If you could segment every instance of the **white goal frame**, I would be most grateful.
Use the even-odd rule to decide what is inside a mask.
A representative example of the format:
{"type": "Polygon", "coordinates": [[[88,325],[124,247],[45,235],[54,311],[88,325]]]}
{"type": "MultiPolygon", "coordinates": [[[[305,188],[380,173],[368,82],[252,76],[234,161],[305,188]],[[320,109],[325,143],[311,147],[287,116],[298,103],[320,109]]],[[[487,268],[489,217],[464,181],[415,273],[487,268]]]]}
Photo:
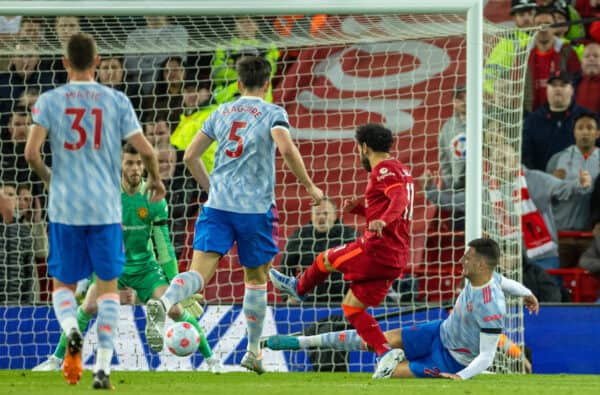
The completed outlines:
{"type": "Polygon", "coordinates": [[[111,15],[115,16],[144,15],[217,15],[229,14],[233,15],[262,14],[278,15],[301,14],[354,14],[441,13],[466,14],[467,75],[466,84],[467,105],[466,124],[466,193],[465,237],[468,241],[482,236],[482,186],[483,108],[482,104],[483,90],[483,14],[484,0],[420,0],[395,2],[388,0],[329,0],[325,2],[300,0],[264,0],[255,2],[250,0],[230,0],[226,2],[211,0],[116,0],[112,1],[106,0],[62,0],[60,1],[0,1],[0,15],[54,16],[67,15],[111,15]]]}

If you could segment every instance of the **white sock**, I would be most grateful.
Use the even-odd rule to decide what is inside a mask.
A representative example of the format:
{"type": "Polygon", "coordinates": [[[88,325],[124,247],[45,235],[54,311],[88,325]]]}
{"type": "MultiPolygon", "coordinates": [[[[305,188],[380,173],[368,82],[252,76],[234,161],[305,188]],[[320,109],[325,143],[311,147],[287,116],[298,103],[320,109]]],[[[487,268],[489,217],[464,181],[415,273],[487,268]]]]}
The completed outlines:
{"type": "Polygon", "coordinates": [[[102,370],[108,375],[110,374],[111,362],[112,360],[113,350],[111,349],[98,348],[96,354],[96,361],[94,371],[95,372],[102,370]]]}

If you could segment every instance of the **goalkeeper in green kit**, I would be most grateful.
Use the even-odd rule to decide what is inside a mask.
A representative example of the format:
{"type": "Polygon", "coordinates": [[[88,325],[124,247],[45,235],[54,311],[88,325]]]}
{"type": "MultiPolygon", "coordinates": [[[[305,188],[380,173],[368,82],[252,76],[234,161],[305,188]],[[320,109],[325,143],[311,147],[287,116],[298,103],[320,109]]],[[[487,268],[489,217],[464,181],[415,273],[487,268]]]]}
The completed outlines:
{"type": "MultiPolygon", "coordinates": [[[[130,144],[126,144],[123,149],[122,168],[122,195],[123,215],[122,219],[126,261],[124,271],[118,282],[118,286],[121,292],[121,304],[133,303],[136,298],[144,304],[151,298],[159,298],[166,291],[170,280],[178,274],[177,262],[167,226],[168,210],[165,198],[156,203],[149,202],[142,176],[144,170],[141,157],[130,144]],[[154,253],[154,246],[158,254],[158,263],[154,253]]],[[[193,325],[200,335],[201,339],[199,350],[205,359],[211,372],[220,373],[221,363],[214,355],[196,318],[202,314],[202,308],[195,299],[191,297],[172,307],[168,313],[170,318],[177,322],[184,321],[193,325]]],[[[77,316],[79,327],[82,332],[87,328],[88,323],[97,312],[96,297],[96,287],[92,279],[92,284],[88,290],[83,303],[78,309],[77,316]]],[[[66,347],[66,335],[62,333],[58,347],[48,360],[33,368],[33,371],[47,371],[60,370],[66,347]]],[[[164,343],[162,337],[147,336],[147,341],[150,348],[156,352],[161,351],[164,343]]]]}

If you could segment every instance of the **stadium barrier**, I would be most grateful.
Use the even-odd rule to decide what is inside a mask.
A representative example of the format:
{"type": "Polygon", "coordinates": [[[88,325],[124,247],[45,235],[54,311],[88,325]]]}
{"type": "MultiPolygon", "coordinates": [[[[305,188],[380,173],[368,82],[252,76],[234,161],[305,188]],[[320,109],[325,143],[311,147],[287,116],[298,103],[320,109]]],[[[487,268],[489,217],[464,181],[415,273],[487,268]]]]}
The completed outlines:
{"type": "MultiPolygon", "coordinates": [[[[549,305],[542,307],[538,316],[525,315],[525,342],[532,349],[534,373],[559,373],[600,374],[600,343],[597,339],[597,330],[600,326],[600,305],[549,305]]],[[[0,369],[30,369],[51,354],[59,336],[58,323],[49,307],[0,307],[0,369]]],[[[188,358],[179,358],[164,350],[158,354],[150,352],[144,337],[145,314],[142,306],[122,306],[115,355],[113,360],[114,370],[157,370],[161,371],[190,370],[207,370],[199,352],[188,358]]],[[[200,321],[206,332],[209,343],[224,363],[226,371],[237,371],[246,346],[244,317],[240,305],[208,306],[200,321]]],[[[332,314],[341,314],[341,309],[269,307],[264,331],[265,335],[299,332],[313,323],[332,314]]],[[[312,366],[306,352],[278,352],[266,350],[264,354],[266,370],[279,372],[298,371],[312,371],[312,366]]],[[[349,371],[373,371],[375,354],[366,352],[351,352],[349,356],[349,371]]],[[[85,368],[91,369],[93,362],[92,352],[96,336],[95,324],[93,320],[86,335],[83,353],[85,368]]],[[[374,314],[386,314],[387,318],[382,325],[384,330],[398,327],[404,318],[404,325],[409,324],[405,316],[390,314],[390,309],[374,309],[374,314]]],[[[417,312],[410,316],[423,321],[427,312],[417,312]]]]}

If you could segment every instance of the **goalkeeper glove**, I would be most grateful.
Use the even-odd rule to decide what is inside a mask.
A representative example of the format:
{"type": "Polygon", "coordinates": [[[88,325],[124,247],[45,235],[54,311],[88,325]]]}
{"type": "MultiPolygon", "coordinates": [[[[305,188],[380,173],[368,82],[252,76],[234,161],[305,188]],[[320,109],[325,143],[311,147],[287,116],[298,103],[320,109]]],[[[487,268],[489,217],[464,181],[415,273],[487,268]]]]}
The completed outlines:
{"type": "Polygon", "coordinates": [[[199,294],[195,294],[183,300],[180,303],[184,309],[197,318],[201,317],[204,312],[203,308],[199,302],[203,301],[203,296],[199,294]]]}

